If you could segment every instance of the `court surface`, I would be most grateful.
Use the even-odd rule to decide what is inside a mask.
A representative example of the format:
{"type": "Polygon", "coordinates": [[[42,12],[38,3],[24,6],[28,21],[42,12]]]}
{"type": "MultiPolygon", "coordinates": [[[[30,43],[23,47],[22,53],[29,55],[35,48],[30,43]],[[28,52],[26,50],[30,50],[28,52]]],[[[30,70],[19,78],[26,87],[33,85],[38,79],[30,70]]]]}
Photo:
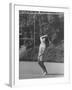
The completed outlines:
{"type": "Polygon", "coordinates": [[[46,62],[44,63],[48,72],[48,75],[44,76],[43,77],[42,71],[42,70],[38,64],[37,62],[27,62],[29,61],[25,62],[21,61],[20,63],[19,61],[19,79],[24,79],[37,78],[44,78],[44,77],[51,78],[56,77],[54,78],[59,77],[63,77],[64,75],[64,63],[58,63],[46,62]]]}

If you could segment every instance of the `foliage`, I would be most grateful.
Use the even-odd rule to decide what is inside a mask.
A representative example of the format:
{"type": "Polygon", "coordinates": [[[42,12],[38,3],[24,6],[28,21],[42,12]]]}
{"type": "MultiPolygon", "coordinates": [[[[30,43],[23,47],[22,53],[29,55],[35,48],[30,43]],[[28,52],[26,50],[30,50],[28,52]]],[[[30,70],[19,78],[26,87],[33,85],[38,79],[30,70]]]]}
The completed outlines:
{"type": "Polygon", "coordinates": [[[63,48],[63,43],[62,44],[59,43],[64,40],[64,15],[61,11],[60,13],[58,12],[47,12],[31,11],[24,11],[20,10],[19,13],[19,35],[20,33],[19,37],[20,37],[19,39],[20,45],[19,45],[21,49],[22,49],[21,47],[24,46],[25,48],[25,45],[27,50],[24,52],[23,50],[23,54],[24,53],[26,54],[21,57],[24,57],[20,60],[25,59],[23,60],[33,60],[37,59],[38,49],[38,48],[40,44],[40,39],[39,41],[40,36],[47,34],[49,39],[54,46],[55,47],[50,48],[52,47],[47,48],[47,49],[44,56],[45,56],[45,60],[44,58],[45,61],[49,61],[49,59],[53,61],[53,60],[56,61],[58,59],[60,62],[61,58],[63,63],[63,52],[64,52],[63,48]],[[58,46],[62,45],[62,48],[58,46]],[[61,48],[63,49],[60,50],[60,48],[61,48]],[[49,56],[50,55],[52,56],[49,56]],[[29,59],[28,58],[29,56],[29,59]]]}

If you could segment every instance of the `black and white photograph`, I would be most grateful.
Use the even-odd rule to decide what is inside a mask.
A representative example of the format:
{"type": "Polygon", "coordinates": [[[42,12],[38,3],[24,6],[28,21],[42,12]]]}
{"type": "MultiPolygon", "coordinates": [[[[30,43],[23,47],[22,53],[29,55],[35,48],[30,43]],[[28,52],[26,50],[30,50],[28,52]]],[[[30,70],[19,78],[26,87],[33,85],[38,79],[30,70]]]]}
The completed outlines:
{"type": "Polygon", "coordinates": [[[23,10],[19,10],[19,77],[20,81],[22,79],[39,78],[53,78],[64,77],[64,12],[57,12],[43,11],[39,11],[23,10]]]}

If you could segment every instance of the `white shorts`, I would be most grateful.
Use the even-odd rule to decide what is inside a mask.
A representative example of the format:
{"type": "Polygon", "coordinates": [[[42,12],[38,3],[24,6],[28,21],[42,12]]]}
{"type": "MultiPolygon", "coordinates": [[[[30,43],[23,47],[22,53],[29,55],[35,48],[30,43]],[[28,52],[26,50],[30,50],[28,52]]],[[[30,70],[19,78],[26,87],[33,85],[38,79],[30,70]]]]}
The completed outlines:
{"type": "Polygon", "coordinates": [[[43,56],[41,55],[42,56],[38,56],[38,61],[43,61],[43,56]]]}

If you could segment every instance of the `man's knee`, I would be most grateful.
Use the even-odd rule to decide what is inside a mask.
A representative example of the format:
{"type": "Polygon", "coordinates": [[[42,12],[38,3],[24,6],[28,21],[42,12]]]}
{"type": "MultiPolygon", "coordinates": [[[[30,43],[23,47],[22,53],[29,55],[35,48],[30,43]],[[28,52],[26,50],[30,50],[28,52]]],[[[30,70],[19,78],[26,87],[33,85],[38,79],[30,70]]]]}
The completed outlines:
{"type": "Polygon", "coordinates": [[[42,65],[44,63],[42,61],[38,61],[38,64],[42,65]]]}

